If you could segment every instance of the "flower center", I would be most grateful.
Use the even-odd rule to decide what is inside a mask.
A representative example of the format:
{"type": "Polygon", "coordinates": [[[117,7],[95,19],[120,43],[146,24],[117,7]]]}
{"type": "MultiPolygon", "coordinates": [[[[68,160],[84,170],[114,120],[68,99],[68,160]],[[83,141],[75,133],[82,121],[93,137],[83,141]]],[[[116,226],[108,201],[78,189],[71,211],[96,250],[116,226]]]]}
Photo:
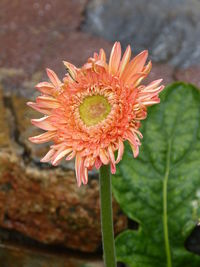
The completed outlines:
{"type": "Polygon", "coordinates": [[[79,110],[80,116],[84,123],[88,126],[92,126],[97,124],[105,119],[110,112],[111,108],[110,104],[107,99],[103,96],[99,95],[92,95],[94,96],[89,96],[85,98],[79,107],[79,110]]]}

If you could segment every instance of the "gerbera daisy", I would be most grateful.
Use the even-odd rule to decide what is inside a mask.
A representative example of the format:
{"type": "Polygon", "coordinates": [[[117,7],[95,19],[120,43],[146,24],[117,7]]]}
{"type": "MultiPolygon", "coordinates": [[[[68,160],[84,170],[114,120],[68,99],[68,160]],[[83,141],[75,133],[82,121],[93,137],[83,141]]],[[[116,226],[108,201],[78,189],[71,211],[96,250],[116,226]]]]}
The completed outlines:
{"type": "Polygon", "coordinates": [[[122,158],[124,150],[124,141],[128,140],[133,151],[134,158],[138,156],[139,150],[141,134],[138,129],[140,128],[141,120],[145,119],[147,115],[147,106],[159,103],[158,93],[163,90],[164,86],[160,85],[162,80],[157,80],[145,86],[139,83],[147,76],[151,69],[151,62],[145,65],[149,52],[145,50],[131,60],[131,48],[128,46],[121,60],[121,47],[118,41],[113,46],[108,64],[106,61],[105,51],[101,48],[99,53],[94,53],[93,57],[89,58],[86,64],[79,68],[67,62],[63,62],[67,69],[67,73],[62,82],[58,78],[56,74],[51,70],[47,68],[47,74],[51,82],[41,82],[35,87],[43,94],[37,97],[36,103],[29,102],[28,105],[46,115],[40,119],[33,119],[31,123],[47,132],[29,139],[36,144],[52,141],[49,152],[40,160],[43,162],[50,162],[54,165],[58,165],[63,158],[70,160],[75,157],[75,167],[78,186],[88,183],[88,170],[91,170],[94,166],[98,169],[104,164],[110,164],[112,173],[116,172],[116,165],[122,158]],[[115,151],[118,151],[116,158],[115,151]]]}

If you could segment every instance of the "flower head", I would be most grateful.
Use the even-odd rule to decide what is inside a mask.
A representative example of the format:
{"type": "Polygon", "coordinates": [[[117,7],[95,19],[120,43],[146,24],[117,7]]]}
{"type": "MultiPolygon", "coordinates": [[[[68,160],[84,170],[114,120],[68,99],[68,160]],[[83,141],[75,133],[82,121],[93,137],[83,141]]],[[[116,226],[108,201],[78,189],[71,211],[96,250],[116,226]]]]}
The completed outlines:
{"type": "Polygon", "coordinates": [[[147,115],[147,106],[159,103],[158,93],[163,90],[164,86],[160,85],[162,80],[156,80],[146,86],[140,84],[143,78],[147,76],[151,69],[151,62],[145,65],[148,54],[147,50],[142,52],[131,60],[131,49],[129,45],[121,59],[121,47],[118,41],[113,46],[108,64],[106,61],[106,56],[103,49],[100,50],[99,54],[95,53],[93,57],[89,58],[86,64],[79,68],[67,62],[63,62],[67,69],[67,73],[62,82],[58,78],[52,70],[47,69],[47,74],[51,82],[44,82],[40,83],[35,87],[43,94],[37,97],[36,103],[29,102],[28,105],[46,115],[40,119],[33,119],[32,122],[35,126],[47,131],[39,135],[29,139],[36,144],[53,141],[49,151],[41,161],[44,162],[50,162],[54,165],[58,165],[63,158],[70,160],[75,157],[75,168],[78,185],[87,184],[88,178],[88,170],[91,170],[94,166],[98,169],[104,164],[110,164],[112,173],[116,172],[116,165],[122,158],[124,150],[124,141],[128,140],[133,151],[134,158],[138,156],[139,150],[141,134],[138,129],[140,128],[141,120],[145,119],[147,115]],[[115,151],[117,151],[117,155],[115,159],[115,151]]]}

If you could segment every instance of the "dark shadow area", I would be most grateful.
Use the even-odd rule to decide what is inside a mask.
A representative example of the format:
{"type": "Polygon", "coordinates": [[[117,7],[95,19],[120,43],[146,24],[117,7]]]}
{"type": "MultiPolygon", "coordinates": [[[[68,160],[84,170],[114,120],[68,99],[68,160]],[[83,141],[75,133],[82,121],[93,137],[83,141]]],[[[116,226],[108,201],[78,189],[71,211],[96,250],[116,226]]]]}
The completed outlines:
{"type": "Polygon", "coordinates": [[[193,230],[189,237],[187,238],[185,242],[185,246],[187,250],[196,254],[200,255],[200,225],[197,225],[193,230]]]}
{"type": "Polygon", "coordinates": [[[5,247],[9,249],[9,247],[18,247],[18,245],[21,249],[28,250],[44,254],[48,254],[55,255],[61,257],[68,257],[69,255],[73,257],[77,257],[81,259],[101,259],[101,251],[100,247],[99,249],[96,253],[92,253],[82,252],[71,249],[69,249],[65,247],[60,244],[54,245],[49,245],[39,242],[20,233],[14,230],[8,230],[4,228],[0,228],[0,245],[1,247],[5,247]]]}

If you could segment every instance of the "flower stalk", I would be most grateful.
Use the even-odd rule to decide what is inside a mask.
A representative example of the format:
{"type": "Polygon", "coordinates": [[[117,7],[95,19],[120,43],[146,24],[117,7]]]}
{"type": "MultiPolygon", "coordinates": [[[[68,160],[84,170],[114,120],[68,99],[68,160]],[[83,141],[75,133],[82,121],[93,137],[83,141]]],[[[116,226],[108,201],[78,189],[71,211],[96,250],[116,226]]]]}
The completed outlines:
{"type": "Polygon", "coordinates": [[[104,263],[105,267],[116,267],[116,259],[115,252],[114,235],[113,224],[112,203],[112,199],[111,180],[110,169],[110,165],[103,165],[100,169],[100,193],[101,215],[101,221],[102,237],[103,249],[104,259],[104,263]]]}

